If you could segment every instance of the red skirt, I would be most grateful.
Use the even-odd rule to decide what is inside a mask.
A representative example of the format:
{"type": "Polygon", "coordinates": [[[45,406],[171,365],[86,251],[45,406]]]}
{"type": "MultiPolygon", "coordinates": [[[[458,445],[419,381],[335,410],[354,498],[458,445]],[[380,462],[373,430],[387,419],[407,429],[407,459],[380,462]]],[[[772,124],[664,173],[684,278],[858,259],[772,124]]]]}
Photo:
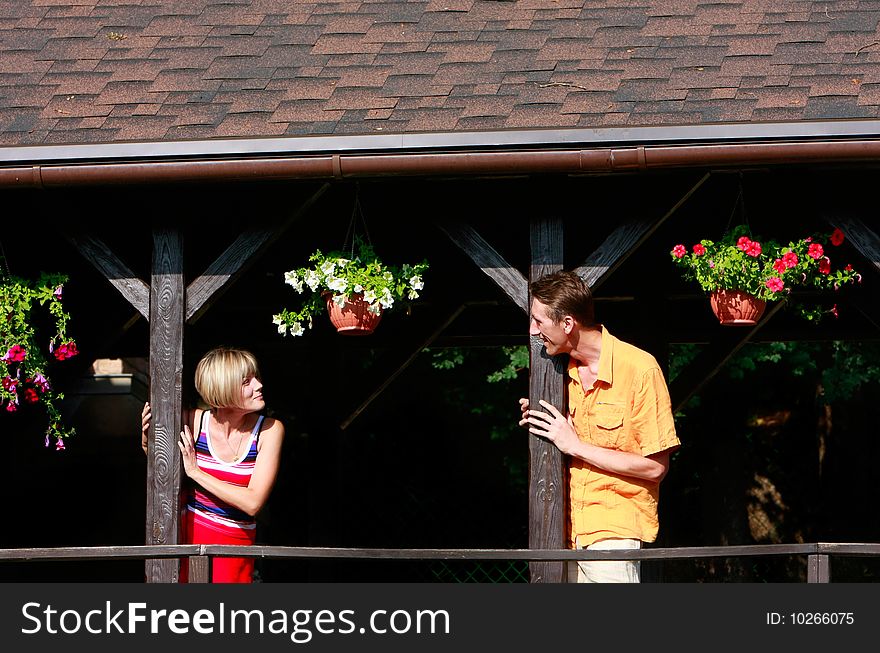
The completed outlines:
{"type": "MultiPolygon", "coordinates": [[[[182,542],[189,544],[255,545],[256,529],[226,529],[209,521],[188,508],[184,513],[182,542]]],[[[254,558],[222,557],[214,556],[211,563],[212,583],[249,583],[253,582],[254,558]]],[[[188,582],[188,559],[182,559],[181,564],[180,582],[184,583],[188,582]]]]}

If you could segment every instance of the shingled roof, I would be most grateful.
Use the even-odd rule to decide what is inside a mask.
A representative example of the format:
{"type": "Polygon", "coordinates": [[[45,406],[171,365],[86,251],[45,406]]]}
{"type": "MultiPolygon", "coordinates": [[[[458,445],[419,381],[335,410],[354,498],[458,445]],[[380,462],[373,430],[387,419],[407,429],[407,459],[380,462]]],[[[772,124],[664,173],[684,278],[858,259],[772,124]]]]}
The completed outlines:
{"type": "Polygon", "coordinates": [[[298,0],[143,2],[136,0],[4,0],[0,6],[0,145],[69,144],[322,134],[364,134],[480,130],[678,125],[877,118],[880,114],[880,0],[814,2],[787,0],[740,2],[720,0],[501,1],[443,0],[305,2],[298,0]]]}

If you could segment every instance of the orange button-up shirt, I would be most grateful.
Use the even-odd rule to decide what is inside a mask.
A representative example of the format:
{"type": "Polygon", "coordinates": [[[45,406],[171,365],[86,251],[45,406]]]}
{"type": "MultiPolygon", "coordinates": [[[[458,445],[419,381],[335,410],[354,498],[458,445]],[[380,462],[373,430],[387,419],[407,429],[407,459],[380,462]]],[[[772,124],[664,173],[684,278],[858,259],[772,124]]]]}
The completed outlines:
{"type": "MultiPolygon", "coordinates": [[[[652,355],[614,337],[603,327],[597,379],[591,387],[584,389],[579,378],[577,362],[570,358],[568,373],[568,402],[575,429],[581,440],[602,447],[647,456],[679,447],[680,443],[675,431],[669,391],[661,369],[652,355]]],[[[607,472],[572,456],[570,462],[570,498],[571,545],[585,546],[606,538],[630,538],[652,543],[656,538],[659,527],[658,514],[659,484],[607,472]]]]}

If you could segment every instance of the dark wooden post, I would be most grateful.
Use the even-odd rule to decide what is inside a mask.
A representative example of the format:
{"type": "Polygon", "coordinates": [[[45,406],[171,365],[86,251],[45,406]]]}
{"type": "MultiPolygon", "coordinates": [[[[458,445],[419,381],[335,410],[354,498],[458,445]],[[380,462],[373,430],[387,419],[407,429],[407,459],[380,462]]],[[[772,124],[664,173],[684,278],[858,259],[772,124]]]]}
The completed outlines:
{"type": "MultiPolygon", "coordinates": [[[[566,526],[567,491],[563,457],[555,445],[537,436],[529,436],[530,457],[529,476],[529,547],[535,549],[564,549],[564,530],[566,526]]],[[[537,406],[540,399],[546,400],[562,411],[566,411],[564,372],[567,361],[548,357],[540,340],[530,339],[530,369],[529,396],[530,406],[537,406]]],[[[532,256],[530,280],[563,268],[563,221],[537,218],[530,221],[530,239],[532,256]]],[[[560,561],[530,563],[530,581],[534,582],[565,582],[565,563],[560,561]]]]}
{"type": "MultiPolygon", "coordinates": [[[[185,301],[185,290],[183,272],[182,236],[177,230],[160,228],[154,230],[152,272],[150,288],[150,400],[152,416],[147,475],[147,542],[151,544],[179,544],[180,482],[180,457],[177,443],[181,427],[182,403],[183,336],[185,301]]],[[[177,582],[179,577],[179,561],[175,558],[146,560],[146,582],[177,582]]]]}

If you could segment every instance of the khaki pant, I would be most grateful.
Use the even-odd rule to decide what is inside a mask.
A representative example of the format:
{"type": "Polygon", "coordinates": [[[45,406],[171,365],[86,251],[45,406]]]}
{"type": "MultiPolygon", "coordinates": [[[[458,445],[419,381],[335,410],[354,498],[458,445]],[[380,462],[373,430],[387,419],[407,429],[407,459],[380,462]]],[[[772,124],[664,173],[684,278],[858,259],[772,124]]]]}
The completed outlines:
{"type": "MultiPolygon", "coordinates": [[[[634,560],[608,561],[604,560],[598,561],[592,560],[588,561],[570,561],[567,568],[568,582],[573,583],[640,583],[640,561],[634,560]]],[[[636,539],[621,539],[611,538],[596,542],[591,545],[577,547],[589,550],[629,550],[641,548],[641,541],[636,539]]]]}

